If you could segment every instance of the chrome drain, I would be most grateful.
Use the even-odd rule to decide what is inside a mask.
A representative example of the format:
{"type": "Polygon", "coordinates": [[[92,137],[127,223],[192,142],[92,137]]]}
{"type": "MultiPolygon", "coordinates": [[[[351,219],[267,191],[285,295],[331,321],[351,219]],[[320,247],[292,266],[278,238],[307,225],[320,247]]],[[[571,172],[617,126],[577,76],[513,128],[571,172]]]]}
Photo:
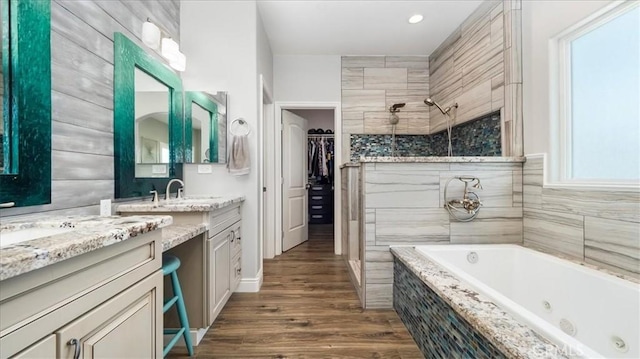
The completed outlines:
{"type": "Polygon", "coordinates": [[[475,252],[469,252],[467,256],[467,261],[472,264],[474,264],[478,262],[478,254],[475,252]]]}
{"type": "Polygon", "coordinates": [[[612,336],[611,339],[611,343],[614,348],[618,351],[623,353],[627,352],[629,348],[628,347],[623,339],[617,336],[612,336]]]}
{"type": "Polygon", "coordinates": [[[563,318],[562,320],[561,318],[559,325],[562,331],[563,331],[567,334],[572,335],[570,336],[575,336],[577,330],[575,326],[572,322],[565,318],[563,318]]]}

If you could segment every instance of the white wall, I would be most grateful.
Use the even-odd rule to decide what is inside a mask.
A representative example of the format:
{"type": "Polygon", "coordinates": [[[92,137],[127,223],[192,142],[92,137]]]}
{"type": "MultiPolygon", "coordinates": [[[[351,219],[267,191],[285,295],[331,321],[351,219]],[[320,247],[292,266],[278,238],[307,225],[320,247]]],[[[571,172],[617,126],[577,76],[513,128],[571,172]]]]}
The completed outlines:
{"type": "Polygon", "coordinates": [[[341,102],[341,57],[337,55],[322,56],[308,55],[274,55],[274,94],[276,102],[293,102],[297,101],[314,102],[341,102]]]}
{"type": "Polygon", "coordinates": [[[242,252],[242,281],[239,289],[244,291],[257,290],[260,279],[258,276],[261,268],[259,248],[258,217],[259,162],[258,157],[258,68],[265,72],[266,77],[270,76],[269,55],[264,53],[265,45],[258,45],[257,10],[255,1],[181,1],[181,48],[187,57],[187,70],[183,75],[184,90],[202,90],[213,93],[219,90],[228,91],[228,121],[241,117],[245,119],[251,129],[250,139],[251,171],[249,175],[236,177],[228,175],[225,165],[212,164],[213,174],[198,174],[196,165],[186,165],[184,171],[186,195],[211,194],[244,194],[246,199],[243,205],[242,218],[243,245],[242,252]],[[257,52],[261,51],[260,61],[257,52]]]}
{"type": "Polygon", "coordinates": [[[550,90],[549,75],[549,40],[571,26],[612,2],[613,1],[572,1],[558,0],[554,1],[522,1],[523,38],[523,91],[524,133],[524,154],[547,153],[551,152],[550,135],[550,105],[549,96],[550,90]]]}

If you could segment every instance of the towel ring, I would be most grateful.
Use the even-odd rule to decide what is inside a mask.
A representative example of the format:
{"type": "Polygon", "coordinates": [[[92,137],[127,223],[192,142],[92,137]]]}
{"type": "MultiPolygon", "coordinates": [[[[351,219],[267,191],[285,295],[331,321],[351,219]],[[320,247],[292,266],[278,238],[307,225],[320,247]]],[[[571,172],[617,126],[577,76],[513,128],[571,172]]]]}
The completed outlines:
{"type": "Polygon", "coordinates": [[[233,120],[229,128],[230,133],[235,136],[246,136],[250,134],[251,133],[251,129],[248,124],[247,121],[242,118],[238,118],[234,120],[233,120]],[[245,128],[245,130],[238,133],[239,132],[235,131],[243,127],[245,128]],[[234,130],[234,124],[238,124],[238,126],[236,126],[236,130],[234,130]]]}

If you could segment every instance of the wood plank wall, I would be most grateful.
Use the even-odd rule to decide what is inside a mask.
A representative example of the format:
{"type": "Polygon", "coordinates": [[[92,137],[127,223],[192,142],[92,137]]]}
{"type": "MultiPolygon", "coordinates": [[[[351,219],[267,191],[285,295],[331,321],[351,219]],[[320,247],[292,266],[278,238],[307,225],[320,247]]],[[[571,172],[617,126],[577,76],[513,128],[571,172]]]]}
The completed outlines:
{"type": "MultiPolygon", "coordinates": [[[[149,18],[178,42],[180,38],[180,0],[113,0],[95,1],[73,0],[51,0],[52,124],[52,204],[3,210],[2,217],[48,212],[52,214],[97,214],[100,199],[114,198],[113,106],[113,32],[121,32],[148,51],[153,51],[142,44],[140,39],[143,22],[149,18]]],[[[154,56],[165,63],[156,50],[154,56]]]]}

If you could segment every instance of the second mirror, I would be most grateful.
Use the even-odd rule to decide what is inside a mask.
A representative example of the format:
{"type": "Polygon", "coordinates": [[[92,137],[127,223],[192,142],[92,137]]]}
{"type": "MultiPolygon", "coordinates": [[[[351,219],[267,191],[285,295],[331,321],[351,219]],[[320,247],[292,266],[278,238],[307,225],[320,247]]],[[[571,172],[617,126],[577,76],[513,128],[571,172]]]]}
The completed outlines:
{"type": "Polygon", "coordinates": [[[227,117],[227,92],[218,92],[214,94],[198,91],[186,91],[185,96],[185,137],[186,151],[188,162],[197,163],[226,163],[227,117]]]}

